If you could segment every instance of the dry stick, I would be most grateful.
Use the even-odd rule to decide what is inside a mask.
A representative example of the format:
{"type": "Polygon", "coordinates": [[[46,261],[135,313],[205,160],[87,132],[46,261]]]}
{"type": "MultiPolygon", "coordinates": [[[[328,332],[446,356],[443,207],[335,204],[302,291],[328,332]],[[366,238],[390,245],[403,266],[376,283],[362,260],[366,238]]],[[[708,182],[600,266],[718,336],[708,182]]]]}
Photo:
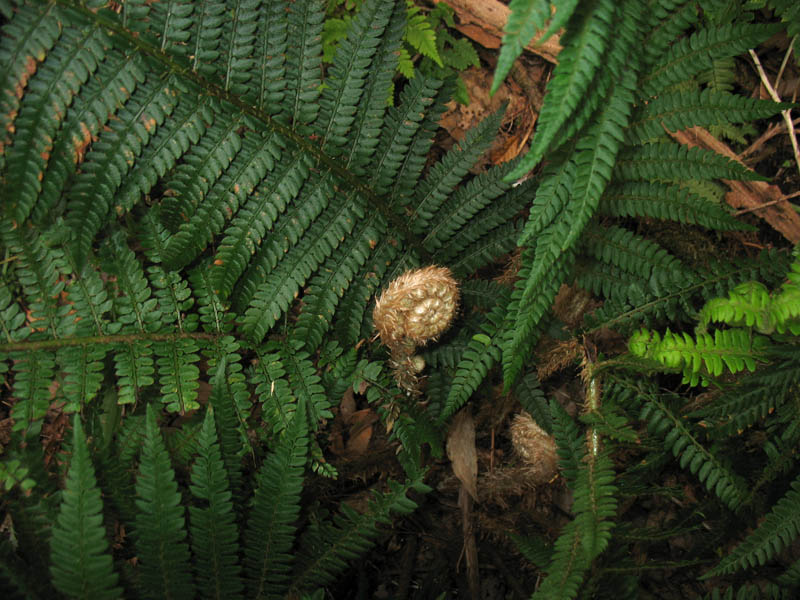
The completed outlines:
{"type": "Polygon", "coordinates": [[[753,212],[769,206],[777,204],[799,196],[800,196],[800,191],[798,191],[780,198],[770,201],[755,207],[751,207],[734,212],[734,216],[738,216],[742,214],[753,212]]]}
{"type": "MultiPolygon", "coordinates": [[[[787,128],[785,123],[773,123],[768,126],[767,130],[744,150],[738,155],[743,159],[749,156],[757,151],[768,141],[774,136],[784,132],[787,128]]],[[[791,122],[795,125],[800,125],[800,118],[796,118],[791,122]]]]}
{"type": "MultiPolygon", "coordinates": [[[[791,109],[787,109],[781,112],[786,123],[792,146],[796,163],[798,168],[798,172],[800,172],[800,151],[797,140],[796,134],[790,113],[791,109]]],[[[754,62],[762,83],[765,87],[772,98],[776,102],[781,102],[780,98],[770,82],[757,55],[753,49],[750,49],[749,52],[754,62]]],[[[789,49],[790,51],[794,41],[793,38],[789,49]]]]}

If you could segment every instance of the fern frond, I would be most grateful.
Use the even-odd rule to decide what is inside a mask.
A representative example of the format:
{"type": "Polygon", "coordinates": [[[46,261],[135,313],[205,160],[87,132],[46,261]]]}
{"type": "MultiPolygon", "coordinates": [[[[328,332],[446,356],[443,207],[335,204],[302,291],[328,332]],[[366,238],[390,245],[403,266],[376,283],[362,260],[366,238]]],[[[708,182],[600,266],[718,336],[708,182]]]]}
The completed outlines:
{"type": "MultiPolygon", "coordinates": [[[[270,115],[277,115],[286,93],[286,55],[288,47],[288,8],[285,2],[275,1],[260,9],[260,17],[256,48],[256,64],[254,80],[250,85],[248,96],[255,98],[255,105],[270,115]]],[[[219,3],[223,6],[220,12],[224,12],[224,3],[219,3]]]]}
{"type": "Polygon", "coordinates": [[[553,435],[557,444],[557,451],[559,458],[559,468],[563,476],[573,489],[578,476],[581,462],[585,454],[585,438],[579,431],[576,423],[556,400],[550,399],[549,410],[552,420],[553,435]]]}
{"type": "Polygon", "coordinates": [[[304,401],[300,400],[291,422],[271,454],[267,457],[258,474],[256,491],[246,530],[244,555],[250,598],[281,598],[285,596],[291,581],[290,576],[294,557],[291,552],[296,534],[305,465],[307,460],[309,440],[304,401]]]}
{"type": "Polygon", "coordinates": [[[800,378],[798,356],[788,356],[770,364],[769,370],[763,370],[740,378],[734,386],[726,390],[708,406],[691,414],[696,418],[701,418],[709,428],[709,435],[714,438],[726,438],[738,433],[767,417],[777,408],[792,398],[792,389],[800,378]]]}
{"type": "Polygon", "coordinates": [[[646,282],[656,279],[663,281],[667,286],[679,280],[689,278],[691,273],[678,259],[671,255],[659,245],[620,227],[602,227],[598,225],[587,228],[584,238],[587,253],[608,264],[614,265],[625,271],[636,275],[646,282]]]}
{"type": "Polygon", "coordinates": [[[365,0],[355,17],[350,21],[345,39],[341,42],[334,57],[320,100],[320,112],[314,127],[322,138],[322,149],[333,156],[337,155],[346,143],[346,137],[354,121],[357,106],[363,92],[368,70],[394,8],[394,3],[380,0],[365,0]]]}
{"type": "Polygon", "coordinates": [[[346,504],[342,504],[341,513],[337,514],[332,520],[323,522],[313,522],[301,538],[296,565],[292,579],[292,590],[299,591],[313,589],[331,582],[346,566],[347,561],[352,561],[365,553],[372,545],[381,524],[391,523],[390,514],[405,515],[416,509],[416,504],[407,497],[407,492],[413,488],[421,491],[429,489],[418,480],[409,480],[403,484],[393,481],[388,481],[389,491],[383,494],[375,494],[364,513],[360,514],[346,504]]]}
{"type": "Polygon", "coordinates": [[[525,47],[533,38],[537,32],[543,30],[545,24],[551,17],[550,0],[513,0],[509,6],[511,11],[505,27],[500,51],[494,73],[490,95],[495,93],[510,70],[514,62],[520,55],[525,47]]]}
{"type": "Polygon", "coordinates": [[[549,310],[562,283],[571,269],[575,258],[575,252],[570,249],[553,260],[547,277],[542,282],[535,297],[523,303],[525,288],[529,283],[530,268],[525,263],[531,264],[534,252],[524,251],[522,255],[523,265],[519,273],[519,277],[511,296],[503,329],[503,340],[502,344],[504,385],[506,389],[510,388],[525,365],[527,356],[541,331],[541,320],[549,310]]]}
{"type": "Polygon", "coordinates": [[[297,128],[301,129],[316,118],[319,110],[318,100],[320,92],[322,60],[322,32],[325,9],[324,3],[320,0],[300,0],[293,3],[288,11],[289,39],[297,42],[288,45],[286,59],[286,74],[288,82],[286,99],[282,104],[282,114],[297,128]]]}
{"type": "Polygon", "coordinates": [[[190,489],[194,497],[201,501],[200,506],[189,506],[189,515],[191,539],[196,581],[201,598],[242,598],[243,585],[240,574],[241,568],[238,562],[238,534],[233,508],[232,495],[216,431],[213,409],[208,408],[197,444],[197,458],[192,468],[190,489]]]}
{"type": "Polygon", "coordinates": [[[800,480],[796,479],[791,483],[791,489],[775,504],[770,512],[754,532],[722,559],[718,565],[702,576],[706,578],[731,573],[748,567],[753,568],[764,565],[785,548],[800,534],[800,480]]]}
{"type": "Polygon", "coordinates": [[[73,433],[72,456],[58,516],[54,525],[50,542],[53,585],[63,594],[71,598],[94,599],[119,598],[122,592],[117,586],[118,577],[114,570],[105,529],[102,523],[102,502],[79,414],[73,417],[73,433]]]}
{"type": "Polygon", "coordinates": [[[554,550],[548,570],[548,575],[542,582],[531,598],[535,600],[570,600],[576,597],[586,572],[590,566],[591,562],[588,558],[583,548],[577,518],[566,525],[553,545],[554,550]]]}
{"type": "Polygon", "coordinates": [[[521,229],[521,224],[517,216],[528,205],[530,188],[523,184],[499,198],[476,214],[461,228],[453,233],[446,243],[434,253],[434,258],[437,262],[450,265],[452,271],[458,276],[463,277],[490,263],[498,257],[513,251],[521,229]]]}
{"type": "Polygon", "coordinates": [[[477,126],[469,130],[464,140],[456,147],[450,150],[430,171],[420,185],[408,208],[413,230],[417,235],[427,231],[431,220],[452,191],[475,163],[480,156],[489,146],[496,133],[505,110],[505,105],[485,119],[477,126]]]}
{"type": "MultiPolygon", "coordinates": [[[[12,140],[13,124],[31,77],[56,43],[62,32],[60,21],[60,10],[53,4],[40,4],[29,10],[18,11],[12,19],[8,19],[3,28],[3,38],[9,41],[0,47],[0,63],[3,75],[0,82],[3,92],[0,97],[0,168],[5,169],[7,152],[12,140]]],[[[12,211],[17,213],[17,218],[24,216],[24,211],[12,211]]]]}
{"type": "Polygon", "coordinates": [[[241,323],[241,329],[247,336],[256,341],[260,341],[288,307],[299,289],[319,266],[351,233],[356,221],[364,218],[365,210],[362,197],[352,194],[345,198],[337,198],[328,208],[310,227],[296,245],[292,246],[270,274],[269,279],[255,290],[241,323]]]}
{"type": "Polygon", "coordinates": [[[515,161],[509,161],[480,174],[471,180],[465,185],[458,188],[435,214],[434,218],[429,224],[423,243],[426,250],[433,253],[449,242],[457,233],[470,223],[473,218],[483,209],[491,205],[492,201],[504,194],[511,187],[503,179],[515,165],[515,161]]]}
{"type": "Polygon", "coordinates": [[[312,166],[312,161],[303,154],[296,154],[281,163],[256,190],[256,194],[250,196],[226,230],[226,234],[218,247],[210,278],[216,292],[224,299],[228,296],[267,232],[292,200],[296,197],[312,166]]]}
{"type": "MultiPolygon", "coordinates": [[[[215,120],[207,98],[201,98],[198,103],[194,97],[181,94],[168,120],[161,124],[150,141],[143,149],[140,157],[115,194],[115,210],[120,214],[130,211],[144,195],[152,192],[160,177],[164,177],[168,173],[173,173],[179,158],[190,155],[196,144],[202,143],[208,131],[207,126],[215,120]]],[[[175,199],[167,197],[162,205],[169,206],[169,200],[175,199]]],[[[181,169],[185,164],[181,162],[177,169],[181,169]]],[[[194,184],[200,187],[201,181],[194,184]]]]}
{"type": "Polygon", "coordinates": [[[42,350],[31,352],[13,352],[8,356],[15,362],[14,373],[13,397],[17,399],[11,410],[11,417],[14,422],[12,431],[22,431],[29,435],[35,436],[41,428],[41,420],[46,414],[50,404],[51,396],[49,388],[54,378],[55,364],[54,353],[42,350]]]}
{"type": "Polygon", "coordinates": [[[190,338],[178,338],[163,342],[154,342],[152,347],[157,358],[158,373],[161,386],[162,399],[170,412],[178,412],[182,415],[189,411],[199,408],[197,397],[199,370],[195,363],[201,358],[197,353],[199,348],[196,342],[190,338]]]}
{"type": "Polygon", "coordinates": [[[304,295],[304,308],[297,321],[295,329],[296,338],[303,341],[306,349],[310,351],[317,348],[331,323],[340,299],[348,289],[369,255],[371,250],[386,232],[383,220],[375,216],[353,232],[340,248],[322,264],[318,274],[312,278],[304,295]]]}
{"type": "Polygon", "coordinates": [[[663,136],[666,130],[674,132],[695,126],[705,126],[747,122],[768,117],[792,107],[792,103],[779,103],[740,96],[707,89],[682,91],[662,94],[639,109],[631,120],[626,131],[626,142],[632,144],[663,136]]]}
{"type": "Polygon", "coordinates": [[[615,3],[605,0],[597,0],[585,9],[575,12],[567,26],[567,31],[561,41],[564,48],[559,55],[559,61],[547,86],[547,96],[538,119],[539,124],[529,152],[515,170],[509,175],[510,179],[518,178],[539,163],[559,130],[574,113],[579,104],[581,98],[588,90],[598,66],[598,58],[604,55],[612,31],[615,3]]]}
{"type": "Polygon", "coordinates": [[[274,167],[281,154],[284,143],[277,135],[260,131],[263,126],[254,122],[247,123],[256,132],[248,131],[241,141],[241,148],[226,169],[208,192],[196,212],[181,224],[177,232],[171,237],[162,257],[166,268],[175,269],[188,265],[203,251],[214,235],[221,232],[232,215],[236,213],[257,186],[274,167]]]}
{"type": "Polygon", "coordinates": [[[262,404],[262,412],[264,420],[276,435],[291,424],[297,403],[287,380],[282,357],[279,352],[280,346],[275,342],[268,342],[262,346],[255,349],[258,360],[253,366],[249,378],[250,383],[255,386],[255,391],[262,404]]]}
{"type": "Polygon", "coordinates": [[[695,3],[684,0],[678,0],[673,2],[657,2],[649,5],[647,13],[646,35],[642,43],[643,53],[643,66],[648,72],[658,61],[662,60],[669,47],[679,38],[683,32],[696,24],[698,19],[698,10],[695,3]]]}
{"type": "Polygon", "coordinates": [[[501,296],[493,310],[488,314],[481,328],[483,333],[474,335],[456,368],[456,372],[440,418],[443,421],[457,412],[467,401],[483,380],[491,367],[499,360],[501,355],[499,346],[502,320],[508,300],[509,293],[501,296]]]}
{"type": "Polygon", "coordinates": [[[697,147],[691,148],[670,142],[625,148],[620,154],[614,169],[614,178],[620,181],[636,181],[702,179],[718,178],[738,180],[764,180],[764,178],[740,164],[714,152],[697,147]]]}
{"type": "Polygon", "coordinates": [[[514,394],[524,410],[532,416],[538,426],[549,434],[553,434],[553,418],[551,415],[547,398],[541,388],[538,377],[535,371],[531,371],[520,378],[514,389],[514,394]]]}
{"type": "MultiPolygon", "coordinates": [[[[520,340],[521,336],[526,336],[544,314],[542,302],[551,302],[563,280],[556,278],[562,269],[553,265],[560,263],[566,267],[567,261],[572,259],[570,251],[597,208],[601,196],[611,177],[613,167],[632,102],[633,73],[628,71],[614,88],[611,97],[583,138],[577,142],[574,156],[576,176],[569,201],[556,218],[536,239],[535,250],[529,269],[524,275],[520,271],[520,284],[515,291],[522,289],[518,307],[513,339],[520,340]],[[542,287],[551,293],[546,295],[542,293],[542,287]],[[523,314],[533,308],[532,314],[523,314]],[[530,307],[531,303],[536,303],[536,307],[530,307]]],[[[519,367],[510,368],[514,362],[519,362],[521,357],[512,357],[505,354],[521,350],[519,342],[514,341],[504,346],[504,375],[507,388],[519,371],[519,367]]],[[[526,261],[527,253],[523,253],[523,265],[526,261]]]]}
{"type": "Polygon", "coordinates": [[[713,67],[713,60],[743,53],[749,48],[756,47],[781,29],[780,24],[729,24],[716,28],[704,28],[677,42],[667,51],[667,55],[659,60],[659,64],[641,80],[639,89],[642,96],[655,96],[713,67]]]}
{"type": "Polygon", "coordinates": [[[65,375],[63,389],[67,402],[64,408],[65,412],[73,412],[80,411],[84,405],[93,400],[99,391],[103,380],[104,359],[110,347],[104,344],[83,344],[76,347],[68,347],[60,349],[57,353],[58,361],[65,375]]]}
{"type": "Polygon", "coordinates": [[[68,306],[61,305],[59,299],[65,287],[65,282],[61,274],[69,271],[63,260],[63,254],[57,247],[49,247],[44,237],[32,227],[18,227],[11,231],[4,232],[2,240],[7,250],[19,258],[15,262],[16,277],[21,285],[29,313],[28,322],[35,331],[32,335],[41,338],[44,332],[53,339],[59,339],[64,318],[69,310],[68,306]]]}
{"type": "Polygon", "coordinates": [[[236,94],[242,94],[249,89],[247,85],[252,75],[254,61],[252,57],[255,43],[255,35],[258,25],[260,3],[252,0],[235,0],[228,3],[227,7],[231,22],[223,28],[220,43],[221,57],[213,63],[217,68],[217,75],[221,80],[224,90],[236,94]]]}
{"type": "MultiPolygon", "coordinates": [[[[428,111],[435,102],[437,94],[442,87],[442,81],[428,78],[418,73],[402,90],[396,107],[391,107],[387,114],[375,154],[367,169],[375,173],[374,189],[378,194],[383,194],[390,190],[404,164],[410,160],[418,163],[427,151],[422,145],[414,142],[418,131],[427,131],[432,138],[432,131],[425,127],[428,116],[428,111]]],[[[397,181],[404,183],[403,178],[397,181]]]]}
{"type": "Polygon", "coordinates": [[[653,359],[659,362],[667,368],[682,369],[685,383],[696,386],[702,376],[704,382],[708,376],[720,376],[726,367],[732,374],[746,369],[752,372],[756,367],[756,361],[763,358],[763,348],[768,344],[768,338],[761,336],[754,336],[746,329],[715,330],[713,336],[707,333],[698,333],[695,340],[687,334],[674,334],[667,329],[662,338],[657,332],[642,330],[629,339],[629,349],[634,356],[653,359]]]}
{"type": "Polygon", "coordinates": [[[581,542],[590,561],[595,559],[608,545],[615,522],[617,503],[614,493],[618,490],[613,484],[615,477],[612,460],[604,451],[596,456],[591,453],[587,454],[585,464],[580,465],[574,488],[574,503],[573,507],[581,536],[581,542]]]}
{"type": "Polygon", "coordinates": [[[375,157],[381,137],[384,120],[388,109],[387,98],[391,96],[393,89],[393,79],[398,67],[403,36],[406,30],[406,7],[400,2],[395,2],[393,9],[377,48],[365,82],[362,98],[358,105],[351,130],[346,139],[346,152],[348,168],[356,175],[363,178],[367,173],[367,166],[375,157]]]}
{"type": "Polygon", "coordinates": [[[156,421],[156,410],[148,403],[145,434],[136,486],[138,512],[135,522],[135,536],[138,560],[139,582],[143,595],[155,598],[191,598],[194,592],[189,559],[189,547],[185,540],[187,535],[183,506],[167,451],[156,421]]]}
{"type": "Polygon", "coordinates": [[[176,94],[170,83],[152,78],[140,83],[131,97],[118,112],[111,127],[100,135],[100,139],[92,144],[81,169],[69,191],[68,208],[66,224],[73,232],[73,250],[77,264],[81,266],[87,258],[96,234],[102,229],[122,180],[127,176],[135,160],[149,142],[155,131],[173,111],[176,103],[176,94]]]}
{"type": "Polygon", "coordinates": [[[118,404],[133,404],[139,398],[141,390],[153,384],[154,380],[153,376],[155,369],[152,357],[153,351],[151,342],[137,341],[129,342],[116,346],[114,354],[115,371],[117,376],[118,398],[118,404]]]}
{"type": "Polygon", "coordinates": [[[208,400],[213,412],[226,474],[230,484],[231,491],[234,495],[234,502],[240,509],[241,499],[239,495],[243,487],[243,479],[242,458],[249,444],[244,427],[244,418],[249,414],[242,409],[243,404],[250,404],[249,393],[244,382],[245,378],[238,361],[229,362],[227,357],[219,361],[211,381],[212,389],[208,400]]]}
{"type": "Polygon", "coordinates": [[[750,226],[734,217],[720,205],[712,203],[684,187],[664,182],[644,181],[610,184],[600,201],[598,212],[606,215],[618,217],[649,217],[697,225],[717,230],[748,230],[750,226]]]}
{"type": "Polygon", "coordinates": [[[43,175],[53,148],[53,141],[75,96],[105,58],[105,52],[110,44],[108,36],[97,27],[85,26],[81,28],[68,27],[63,31],[59,46],[40,67],[36,81],[45,80],[48,84],[32,85],[25,95],[18,114],[14,121],[15,139],[7,154],[8,177],[6,183],[13,193],[8,196],[13,199],[6,208],[20,224],[24,222],[30,214],[41,192],[43,175]]]}
{"type": "Polygon", "coordinates": [[[642,410],[640,418],[647,422],[649,430],[655,435],[663,438],[664,448],[672,452],[673,456],[680,457],[679,466],[696,475],[709,491],[713,493],[725,504],[733,510],[740,508],[748,490],[745,482],[726,465],[699,440],[697,434],[690,430],[688,423],[673,412],[669,406],[656,396],[650,395],[642,410]]]}
{"type": "Polygon", "coordinates": [[[181,224],[189,222],[219,178],[242,149],[242,141],[236,130],[242,126],[242,117],[236,115],[226,118],[220,117],[222,107],[218,104],[213,103],[208,106],[211,113],[208,117],[212,121],[208,126],[205,133],[182,157],[182,161],[171,173],[166,182],[167,192],[161,204],[161,217],[165,225],[172,231],[177,231],[181,224]]]}
{"type": "MultiPolygon", "coordinates": [[[[614,32],[609,41],[605,54],[601,60],[603,67],[594,74],[590,87],[580,100],[574,113],[559,128],[550,144],[547,152],[551,152],[570,142],[581,138],[578,134],[589,123],[595,120],[595,115],[608,100],[615,85],[619,85],[626,77],[635,80],[635,73],[639,68],[639,46],[642,5],[636,2],[616,3],[612,21],[614,25],[614,32]]],[[[523,171],[518,171],[512,174],[521,175],[523,171]]]]}
{"type": "Polygon", "coordinates": [[[308,412],[308,422],[311,429],[315,431],[319,428],[322,420],[334,417],[330,410],[332,403],[326,396],[324,388],[320,384],[321,378],[316,374],[316,370],[310,360],[310,355],[302,349],[302,343],[295,340],[289,340],[280,347],[280,355],[285,366],[290,387],[298,402],[303,402],[308,412]]]}

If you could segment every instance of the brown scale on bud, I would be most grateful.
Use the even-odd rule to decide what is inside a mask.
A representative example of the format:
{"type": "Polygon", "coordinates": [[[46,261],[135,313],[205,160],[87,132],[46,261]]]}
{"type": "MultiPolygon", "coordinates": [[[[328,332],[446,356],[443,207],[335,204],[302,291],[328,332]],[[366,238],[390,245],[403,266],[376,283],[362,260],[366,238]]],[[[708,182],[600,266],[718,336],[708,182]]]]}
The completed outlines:
{"type": "Polygon", "coordinates": [[[549,482],[556,475],[558,466],[557,448],[554,438],[541,428],[527,412],[522,412],[514,417],[510,428],[513,447],[528,467],[528,473],[532,482],[540,484],[549,482]]]}
{"type": "Polygon", "coordinates": [[[391,353],[391,363],[399,386],[412,394],[417,395],[419,382],[418,375],[424,368],[424,359],[414,355],[416,348],[434,340],[450,326],[457,311],[459,299],[458,285],[447,268],[430,266],[424,268],[407,271],[392,281],[377,300],[373,315],[373,321],[382,343],[388,347],[391,353]]]}

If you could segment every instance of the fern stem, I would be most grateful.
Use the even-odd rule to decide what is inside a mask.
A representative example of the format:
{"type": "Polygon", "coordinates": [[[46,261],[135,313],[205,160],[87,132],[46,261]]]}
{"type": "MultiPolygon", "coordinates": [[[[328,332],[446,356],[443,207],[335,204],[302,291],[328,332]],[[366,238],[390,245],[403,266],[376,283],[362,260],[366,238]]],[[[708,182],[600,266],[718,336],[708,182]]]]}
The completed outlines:
{"type": "Polygon", "coordinates": [[[137,341],[174,341],[180,339],[198,339],[214,341],[220,338],[223,334],[196,332],[159,333],[149,333],[142,332],[138,333],[78,337],[0,344],[0,353],[20,351],[31,351],[58,349],[64,347],[79,346],[95,344],[118,344],[131,343],[137,341]]]}

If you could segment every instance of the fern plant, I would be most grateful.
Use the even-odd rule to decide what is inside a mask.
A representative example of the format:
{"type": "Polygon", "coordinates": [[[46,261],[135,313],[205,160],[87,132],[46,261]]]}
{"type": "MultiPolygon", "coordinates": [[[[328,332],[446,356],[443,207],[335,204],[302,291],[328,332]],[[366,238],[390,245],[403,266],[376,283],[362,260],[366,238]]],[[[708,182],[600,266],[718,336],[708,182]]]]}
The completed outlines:
{"type": "MultiPolygon", "coordinates": [[[[603,395],[594,387],[581,425],[534,393],[530,372],[522,376],[560,285],[573,279],[608,299],[596,325],[637,324],[666,315],[689,320],[697,297],[726,293],[757,269],[770,285],[786,264],[769,255],[745,269],[729,261],[707,272],[688,266],[649,240],[599,218],[652,217],[723,230],[747,227],[703,196],[706,180],[758,176],[710,152],[682,149],[662,135],[659,127],[748,121],[788,107],[701,89],[696,78],[712,59],[735,55],[779,30],[781,25],[702,26],[688,3],[663,2],[647,12],[638,1],[560,2],[551,28],[566,26],[563,49],[528,157],[473,176],[468,172],[491,143],[503,114],[492,114],[438,160],[428,161],[434,131],[456,85],[422,73],[395,87],[393,80],[408,28],[406,3],[365,0],[348,24],[328,67],[322,61],[326,4],[321,0],[186,2],[0,2],[4,20],[0,50],[0,240],[5,254],[0,277],[0,370],[14,428],[2,471],[12,500],[2,505],[17,534],[2,541],[1,582],[16,594],[81,596],[135,593],[144,597],[279,597],[318,593],[370,547],[393,515],[409,514],[424,485],[427,453],[440,454],[448,421],[502,368],[506,388],[523,389],[559,442],[564,478],[574,488],[575,518],[555,544],[544,589],[570,597],[597,584],[604,558],[611,555],[619,490],[612,444],[630,442],[631,398],[622,384],[603,395]],[[373,339],[372,307],[376,293],[405,271],[431,264],[447,267],[462,284],[462,310],[455,327],[426,350],[426,403],[418,403],[393,382],[388,352],[373,339]],[[365,507],[310,505],[302,495],[309,481],[337,475],[326,455],[326,426],[348,389],[373,405],[396,444],[403,475],[375,486],[365,507]],[[64,490],[56,490],[52,415],[74,414],[64,490]],[[523,247],[513,290],[491,281],[498,259],[523,247]],[[44,556],[54,580],[36,579],[44,556]],[[87,544],[83,553],[68,552],[77,536],[87,544]],[[536,176],[514,181],[546,157],[536,176]]],[[[551,15],[549,2],[516,5],[506,42],[512,48],[540,22],[525,15],[551,15]]]]}

